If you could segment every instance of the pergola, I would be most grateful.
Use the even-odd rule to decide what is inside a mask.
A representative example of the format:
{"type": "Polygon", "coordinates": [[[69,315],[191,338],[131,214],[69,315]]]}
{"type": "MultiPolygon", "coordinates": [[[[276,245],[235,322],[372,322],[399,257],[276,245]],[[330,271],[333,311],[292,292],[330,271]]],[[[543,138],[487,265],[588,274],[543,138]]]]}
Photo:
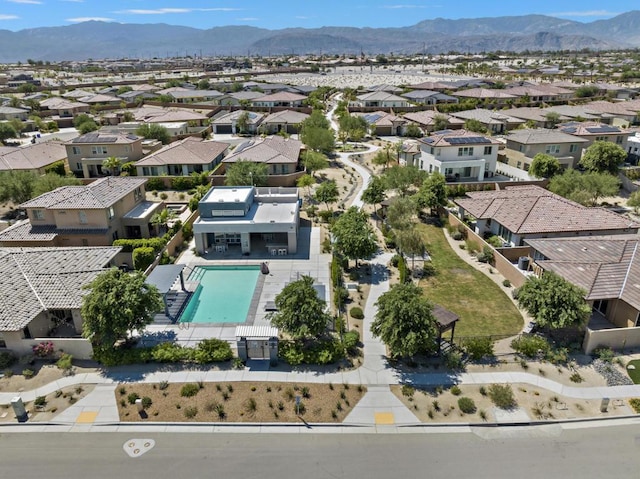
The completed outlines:
{"type": "Polygon", "coordinates": [[[438,337],[437,341],[438,347],[438,354],[440,354],[443,337],[442,337],[444,333],[450,330],[451,332],[449,343],[453,345],[455,326],[460,317],[448,310],[437,304],[433,306],[432,314],[436,318],[438,325],[438,337]]]}
{"type": "Polygon", "coordinates": [[[165,315],[170,318],[169,309],[169,305],[167,300],[167,296],[176,280],[179,278],[182,291],[187,292],[184,281],[183,272],[186,265],[182,264],[171,264],[167,265],[159,265],[155,267],[145,281],[148,284],[154,285],[162,295],[163,299],[165,315]]]}

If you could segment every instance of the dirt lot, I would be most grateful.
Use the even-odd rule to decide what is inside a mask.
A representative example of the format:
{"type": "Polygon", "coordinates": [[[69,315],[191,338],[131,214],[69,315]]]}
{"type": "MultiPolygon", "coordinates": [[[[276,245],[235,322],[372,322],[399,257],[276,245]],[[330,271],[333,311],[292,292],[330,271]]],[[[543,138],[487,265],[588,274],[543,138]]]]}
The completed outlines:
{"type": "MultiPolygon", "coordinates": [[[[42,422],[51,420],[56,415],[61,413],[67,408],[86,396],[94,389],[95,385],[89,384],[82,384],[84,385],[66,387],[46,396],[44,404],[37,406],[32,402],[25,403],[30,422],[42,422]]],[[[0,408],[0,422],[16,422],[15,416],[10,405],[2,405],[0,408]]]]}
{"type": "MultiPolygon", "coordinates": [[[[16,364],[3,372],[5,376],[0,378],[0,392],[18,392],[36,389],[51,382],[61,379],[65,373],[54,364],[49,364],[44,361],[36,361],[33,365],[27,364],[16,364]],[[25,378],[22,371],[27,369],[34,371],[34,376],[30,378],[25,378]],[[12,376],[6,373],[11,370],[12,376]]],[[[91,367],[82,367],[74,365],[73,370],[74,374],[79,374],[95,372],[98,369],[91,367]]]]}
{"type": "Polygon", "coordinates": [[[181,392],[186,383],[132,384],[120,384],[115,391],[121,421],[175,421],[216,422],[224,420],[230,422],[297,422],[301,420],[311,422],[341,422],[366,392],[366,388],[358,385],[248,382],[191,383],[196,391],[192,397],[184,397],[181,392]],[[151,399],[152,403],[141,417],[135,406],[130,404],[128,396],[133,393],[151,399]],[[300,396],[300,418],[297,414],[296,396],[300,396]]]}

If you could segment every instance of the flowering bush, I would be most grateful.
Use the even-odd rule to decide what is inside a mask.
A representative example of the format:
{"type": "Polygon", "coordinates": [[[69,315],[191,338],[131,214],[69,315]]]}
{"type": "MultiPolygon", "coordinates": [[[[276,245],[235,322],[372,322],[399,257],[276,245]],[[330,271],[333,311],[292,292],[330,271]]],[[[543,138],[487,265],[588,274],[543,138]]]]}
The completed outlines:
{"type": "Polygon", "coordinates": [[[53,342],[49,341],[45,341],[47,342],[42,342],[32,347],[33,353],[38,357],[44,358],[53,354],[55,348],[53,342]]]}

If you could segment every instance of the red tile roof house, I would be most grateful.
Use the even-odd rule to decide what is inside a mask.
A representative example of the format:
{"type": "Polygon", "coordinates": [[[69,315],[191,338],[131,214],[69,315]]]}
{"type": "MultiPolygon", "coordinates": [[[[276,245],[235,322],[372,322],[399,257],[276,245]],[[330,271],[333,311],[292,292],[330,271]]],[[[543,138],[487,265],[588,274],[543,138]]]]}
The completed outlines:
{"type": "Polygon", "coordinates": [[[33,144],[22,147],[0,147],[0,172],[5,171],[30,171],[39,175],[45,174],[47,168],[59,161],[65,161],[67,157],[66,148],[60,141],[53,140],[41,143],[33,144]]]}
{"type": "Polygon", "coordinates": [[[303,102],[308,98],[304,95],[288,92],[279,92],[267,95],[251,100],[251,105],[258,107],[298,107],[303,106],[303,102]]]}
{"type": "Polygon", "coordinates": [[[525,241],[532,239],[625,234],[636,234],[640,226],[627,218],[602,208],[588,208],[550,192],[540,186],[510,186],[502,190],[474,192],[468,192],[466,197],[455,200],[460,218],[470,220],[472,227],[479,236],[495,235],[501,238],[506,246],[524,246],[525,241]]]}
{"type": "Polygon", "coordinates": [[[352,113],[352,115],[363,117],[369,126],[375,125],[375,134],[378,136],[391,136],[402,135],[407,122],[404,118],[396,116],[396,115],[382,111],[375,111],[377,112],[365,113],[352,113]]]}
{"type": "Polygon", "coordinates": [[[229,144],[215,141],[205,141],[200,138],[189,137],[172,143],[149,155],[135,163],[138,176],[188,176],[192,173],[198,173],[212,171],[222,160],[228,152],[229,144]]]}
{"type": "Polygon", "coordinates": [[[548,239],[534,239],[526,241],[531,249],[531,256],[535,262],[534,269],[539,275],[551,271],[586,291],[585,299],[592,305],[593,313],[588,324],[583,344],[584,350],[588,354],[598,347],[610,347],[614,349],[634,348],[640,346],[640,242],[635,234],[603,237],[548,239]]]}

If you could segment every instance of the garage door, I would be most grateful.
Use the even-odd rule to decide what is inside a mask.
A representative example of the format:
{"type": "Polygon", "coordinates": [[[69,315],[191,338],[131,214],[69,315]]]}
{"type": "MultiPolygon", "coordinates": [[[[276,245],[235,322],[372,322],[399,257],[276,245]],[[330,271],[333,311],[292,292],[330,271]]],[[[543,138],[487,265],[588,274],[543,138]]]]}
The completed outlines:
{"type": "Polygon", "coordinates": [[[232,132],[232,126],[230,125],[216,125],[216,133],[221,134],[231,134],[232,132]]]}

